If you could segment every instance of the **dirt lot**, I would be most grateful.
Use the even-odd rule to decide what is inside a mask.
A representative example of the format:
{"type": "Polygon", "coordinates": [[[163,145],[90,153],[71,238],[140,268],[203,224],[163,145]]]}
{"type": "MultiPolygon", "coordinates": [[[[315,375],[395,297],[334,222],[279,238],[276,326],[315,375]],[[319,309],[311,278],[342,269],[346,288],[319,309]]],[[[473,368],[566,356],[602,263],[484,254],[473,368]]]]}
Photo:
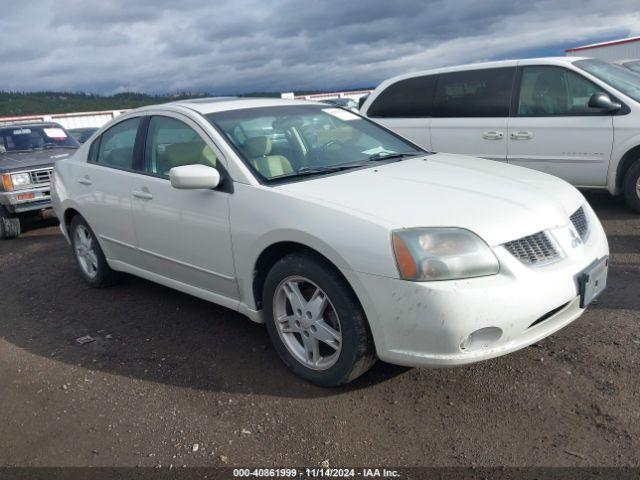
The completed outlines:
{"type": "Polygon", "coordinates": [[[286,371],[271,348],[265,329],[234,312],[130,276],[117,286],[99,291],[86,287],[77,272],[70,250],[54,225],[40,225],[15,241],[0,241],[0,465],[41,466],[175,466],[190,465],[286,466],[318,465],[326,459],[333,466],[405,466],[482,465],[543,466],[640,465],[640,216],[632,215],[622,202],[602,193],[587,193],[608,231],[612,256],[609,287],[599,302],[574,324],[534,346],[502,358],[469,367],[444,370],[406,369],[379,363],[371,372],[346,388],[326,390],[304,383],[286,371]],[[89,334],[97,340],[79,345],[76,338],[89,334]]]}

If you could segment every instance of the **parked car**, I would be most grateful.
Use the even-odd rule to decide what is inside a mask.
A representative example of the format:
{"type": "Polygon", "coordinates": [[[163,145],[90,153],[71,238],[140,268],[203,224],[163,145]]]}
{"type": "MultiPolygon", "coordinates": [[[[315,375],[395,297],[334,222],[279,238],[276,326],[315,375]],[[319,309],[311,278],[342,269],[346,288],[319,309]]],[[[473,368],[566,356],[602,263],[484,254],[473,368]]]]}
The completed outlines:
{"type": "Polygon", "coordinates": [[[79,128],[69,129],[68,132],[80,143],[84,143],[99,129],[94,127],[85,127],[83,128],[79,128]]]}
{"type": "Polygon", "coordinates": [[[622,193],[630,206],[640,213],[640,77],[624,68],[597,60],[571,57],[504,61],[439,69],[399,76],[385,81],[372,93],[363,106],[362,113],[429,150],[467,154],[531,168],[557,176],[576,186],[606,188],[614,195],[622,193]]]}
{"type": "Polygon", "coordinates": [[[353,111],[357,113],[358,111],[358,103],[356,100],[349,98],[335,98],[331,99],[323,100],[322,103],[333,105],[347,109],[353,111]]]}
{"type": "Polygon", "coordinates": [[[359,115],[323,104],[297,101],[244,99],[218,101],[210,98],[141,108],[114,119],[72,157],[55,164],[52,201],[64,235],[70,243],[82,276],[91,285],[99,287],[116,282],[119,272],[127,272],[241,312],[256,322],[264,322],[280,359],[297,375],[321,385],[341,385],[361,375],[379,358],[392,363],[414,366],[451,366],[480,361],[512,352],[542,339],[577,319],[606,285],[608,246],[604,232],[593,210],[576,189],[558,178],[530,170],[466,156],[430,153],[359,115]],[[287,141],[276,146],[255,126],[267,123],[287,141]]]}
{"type": "Polygon", "coordinates": [[[18,237],[21,232],[21,218],[51,207],[49,182],[54,162],[67,157],[80,146],[58,123],[24,123],[0,126],[0,176],[2,181],[0,185],[0,239],[9,239],[18,237]]]}

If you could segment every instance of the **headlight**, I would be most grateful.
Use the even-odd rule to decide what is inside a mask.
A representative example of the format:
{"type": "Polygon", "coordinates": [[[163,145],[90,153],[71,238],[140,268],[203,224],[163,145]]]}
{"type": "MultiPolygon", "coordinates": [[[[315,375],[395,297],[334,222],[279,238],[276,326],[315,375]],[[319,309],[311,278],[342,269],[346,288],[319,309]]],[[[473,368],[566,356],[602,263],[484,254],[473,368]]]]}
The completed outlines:
{"type": "Polygon", "coordinates": [[[392,237],[393,247],[401,279],[416,281],[449,280],[492,275],[497,274],[499,270],[499,262],[486,243],[469,230],[457,228],[418,228],[393,231],[392,237]]]}
{"type": "Polygon", "coordinates": [[[11,179],[14,189],[22,188],[31,184],[31,178],[29,173],[18,173],[11,175],[11,179]]]}

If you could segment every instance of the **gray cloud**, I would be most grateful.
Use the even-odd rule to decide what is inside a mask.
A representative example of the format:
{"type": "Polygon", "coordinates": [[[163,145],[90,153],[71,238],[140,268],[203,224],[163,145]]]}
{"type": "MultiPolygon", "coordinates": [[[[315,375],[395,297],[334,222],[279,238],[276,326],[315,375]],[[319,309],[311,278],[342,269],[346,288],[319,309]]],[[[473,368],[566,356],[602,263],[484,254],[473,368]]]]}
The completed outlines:
{"type": "Polygon", "coordinates": [[[409,71],[496,58],[515,57],[523,53],[556,51],[595,38],[640,33],[640,14],[635,0],[586,1],[520,0],[451,1],[389,0],[348,1],[342,0],[272,0],[241,0],[209,2],[202,0],[103,0],[95,3],[84,0],[33,0],[15,3],[0,16],[0,42],[3,53],[0,88],[14,90],[65,90],[107,93],[129,90],[152,92],[201,91],[216,93],[347,87],[373,85],[390,76],[409,71]]]}

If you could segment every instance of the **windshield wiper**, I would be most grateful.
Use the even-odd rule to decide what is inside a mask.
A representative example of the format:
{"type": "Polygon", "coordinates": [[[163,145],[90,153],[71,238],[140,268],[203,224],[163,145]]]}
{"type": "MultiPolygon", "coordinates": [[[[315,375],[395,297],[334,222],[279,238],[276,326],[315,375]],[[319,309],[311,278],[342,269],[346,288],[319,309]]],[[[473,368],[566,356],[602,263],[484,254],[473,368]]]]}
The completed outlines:
{"type": "Polygon", "coordinates": [[[366,166],[366,163],[358,162],[359,163],[354,163],[339,165],[319,167],[302,167],[296,172],[275,177],[274,177],[269,180],[277,180],[296,177],[307,176],[337,172],[360,167],[366,166]]]}
{"type": "Polygon", "coordinates": [[[392,153],[383,152],[379,152],[369,156],[368,159],[371,161],[379,161],[395,159],[399,159],[409,157],[418,156],[421,154],[416,152],[392,153]]]}

